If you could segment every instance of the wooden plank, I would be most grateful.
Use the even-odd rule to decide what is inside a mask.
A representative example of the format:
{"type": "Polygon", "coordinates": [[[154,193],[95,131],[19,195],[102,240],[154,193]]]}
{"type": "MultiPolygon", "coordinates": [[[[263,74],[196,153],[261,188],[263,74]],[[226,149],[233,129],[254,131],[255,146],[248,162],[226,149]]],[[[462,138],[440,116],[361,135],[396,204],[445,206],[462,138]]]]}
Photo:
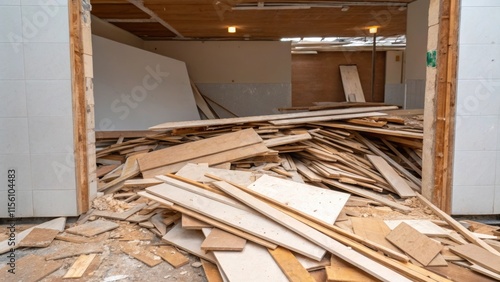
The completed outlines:
{"type": "Polygon", "coordinates": [[[288,144],[292,144],[298,142],[312,139],[312,136],[308,133],[303,133],[305,134],[289,135],[285,136],[276,138],[268,139],[263,142],[267,147],[274,147],[283,145],[288,144]]]}
{"type": "Polygon", "coordinates": [[[365,155],[387,181],[395,190],[398,195],[402,198],[407,198],[416,196],[415,193],[401,176],[399,176],[397,172],[381,157],[373,155],[365,155]]]}
{"type": "Polygon", "coordinates": [[[450,263],[447,267],[426,267],[426,269],[443,276],[446,277],[452,281],[483,282],[491,282],[496,281],[487,277],[469,270],[466,267],[460,266],[454,263],[450,263]]]}
{"type": "Polygon", "coordinates": [[[202,266],[205,273],[205,276],[208,282],[223,282],[223,279],[216,265],[203,259],[201,259],[202,266]]]}
{"type": "Polygon", "coordinates": [[[202,243],[205,238],[201,231],[195,230],[191,230],[183,229],[180,224],[176,224],[169,232],[162,237],[162,239],[174,245],[183,250],[201,258],[213,263],[216,263],[216,260],[212,252],[205,253],[200,247],[202,243]]]}
{"type": "Polygon", "coordinates": [[[148,178],[144,179],[129,179],[124,182],[123,187],[125,188],[138,189],[142,189],[155,185],[162,183],[162,181],[160,181],[154,178],[148,178]]]}
{"type": "Polygon", "coordinates": [[[179,205],[206,216],[263,239],[288,248],[313,259],[320,260],[326,251],[300,236],[291,232],[286,228],[265,217],[255,213],[239,209],[228,205],[199,195],[168,184],[163,184],[156,186],[147,188],[148,192],[173,202],[179,205]]]}
{"type": "Polygon", "coordinates": [[[347,102],[365,102],[365,99],[358,72],[356,65],[339,65],[340,72],[345,95],[347,102]]]}
{"type": "Polygon", "coordinates": [[[191,229],[200,230],[203,228],[210,228],[213,227],[209,224],[203,221],[197,219],[188,215],[184,214],[182,214],[181,222],[182,228],[187,229],[191,229]]]}
{"type": "Polygon", "coordinates": [[[56,236],[59,232],[59,230],[40,228],[35,228],[31,230],[31,232],[19,243],[19,247],[48,247],[52,242],[56,236]]]}
{"type": "Polygon", "coordinates": [[[221,177],[229,179],[235,182],[246,186],[250,184],[255,181],[255,177],[252,172],[244,171],[240,171],[225,169],[214,168],[196,164],[192,163],[188,163],[175,174],[182,177],[188,178],[195,181],[203,183],[209,183],[214,181],[214,180],[205,176],[207,173],[221,177]]]}
{"type": "Polygon", "coordinates": [[[286,249],[281,247],[279,247],[274,250],[268,250],[271,255],[280,268],[287,277],[289,281],[294,282],[315,282],[314,278],[310,275],[308,271],[304,268],[293,254],[293,253],[286,249]]]}
{"type": "Polygon", "coordinates": [[[162,259],[158,256],[156,256],[152,253],[144,248],[145,247],[135,245],[128,243],[120,243],[120,247],[122,251],[130,256],[131,256],[149,266],[149,267],[153,267],[161,263],[162,259]]]}
{"type": "Polygon", "coordinates": [[[163,224],[163,218],[162,213],[157,213],[157,214],[150,218],[150,222],[152,223],[162,236],[166,234],[167,230],[167,226],[164,222],[163,224]]]}
{"type": "Polygon", "coordinates": [[[342,120],[356,118],[374,117],[381,116],[385,116],[386,114],[379,112],[375,112],[379,110],[384,110],[392,106],[385,106],[383,107],[374,107],[372,112],[367,112],[355,113],[339,115],[324,116],[314,117],[299,118],[291,119],[278,120],[268,121],[272,124],[277,125],[285,125],[298,124],[309,123],[324,122],[329,121],[342,120]]]}
{"type": "MultiPolygon", "coordinates": [[[[366,112],[379,111],[379,107],[365,107],[361,108],[357,108],[341,109],[318,111],[283,114],[264,115],[234,118],[227,118],[212,120],[180,121],[182,122],[169,122],[157,125],[149,128],[151,130],[169,130],[179,128],[204,127],[247,123],[254,122],[266,122],[275,120],[300,118],[307,117],[315,117],[320,116],[335,115],[366,112]]],[[[386,110],[395,109],[398,107],[388,105],[386,110]]]]}
{"type": "Polygon", "coordinates": [[[421,233],[428,236],[439,237],[448,237],[451,232],[442,228],[429,220],[384,220],[385,223],[391,230],[397,227],[400,223],[404,222],[412,227],[421,233]]]}
{"type": "MultiPolygon", "coordinates": [[[[212,252],[215,257],[220,268],[226,276],[229,281],[288,281],[286,277],[265,248],[252,242],[248,242],[244,249],[240,252],[214,251],[212,252]]],[[[211,231],[210,229],[203,229],[204,237],[208,237],[211,231]]]]}
{"type": "Polygon", "coordinates": [[[348,264],[342,260],[334,256],[331,256],[331,265],[325,267],[326,271],[327,279],[328,282],[332,281],[353,282],[374,282],[379,280],[368,274],[348,264]]]}
{"type": "Polygon", "coordinates": [[[137,212],[143,209],[147,204],[143,203],[142,204],[138,204],[125,211],[121,212],[98,211],[94,211],[93,215],[99,217],[103,217],[118,220],[125,220],[137,212]]]}
{"type": "Polygon", "coordinates": [[[295,160],[295,162],[298,172],[308,180],[312,182],[321,182],[321,178],[319,177],[312,171],[303,163],[301,161],[295,160]]]}
{"type": "MultiPolygon", "coordinates": [[[[414,171],[422,177],[422,172],[420,168],[418,167],[411,161],[402,154],[400,153],[398,149],[394,147],[391,143],[386,140],[382,138],[383,139],[380,139],[385,145],[410,167],[414,171]]],[[[411,151],[409,148],[408,151],[411,151]]]]}
{"type": "Polygon", "coordinates": [[[242,251],[245,247],[246,243],[245,239],[234,235],[217,228],[212,228],[208,235],[205,239],[201,245],[201,249],[205,251],[242,251]]]}
{"type": "Polygon", "coordinates": [[[181,213],[173,213],[175,214],[171,214],[164,217],[162,221],[166,226],[169,226],[178,220],[181,219],[181,213]]]}
{"type": "Polygon", "coordinates": [[[386,239],[408,254],[420,263],[426,266],[440,253],[442,246],[440,243],[430,239],[413,228],[409,225],[405,223],[402,223],[393,230],[386,236],[386,239]]]}
{"type": "Polygon", "coordinates": [[[45,260],[56,260],[79,256],[83,254],[101,253],[104,251],[102,243],[96,243],[92,244],[86,244],[84,249],[81,245],[68,244],[63,248],[59,248],[53,253],[46,256],[45,260]]]}
{"type": "Polygon", "coordinates": [[[219,117],[214,113],[205,99],[204,99],[195,83],[191,80],[190,82],[193,91],[193,95],[195,99],[195,102],[199,110],[209,119],[215,119],[219,117]]]}
{"type": "Polygon", "coordinates": [[[82,255],[76,260],[63,277],[64,278],[66,279],[71,278],[81,278],[96,256],[96,254],[91,254],[87,255],[82,255]]]}
{"type": "Polygon", "coordinates": [[[478,265],[472,264],[470,267],[470,269],[476,272],[492,278],[498,281],[500,281],[500,275],[494,272],[484,268],[478,265]]]}
{"type": "Polygon", "coordinates": [[[119,227],[119,225],[113,222],[104,220],[95,220],[97,221],[90,222],[80,225],[73,227],[67,229],[66,232],[73,234],[85,236],[87,237],[91,237],[111,230],[115,229],[119,227]]]}
{"type": "Polygon", "coordinates": [[[393,136],[410,138],[419,139],[423,139],[423,134],[421,133],[397,130],[392,130],[388,129],[378,128],[359,126],[352,125],[340,123],[330,123],[320,122],[316,122],[313,124],[325,127],[337,128],[356,131],[363,132],[377,133],[378,134],[393,136]]]}
{"type": "Polygon", "coordinates": [[[258,134],[252,129],[247,129],[239,131],[201,140],[178,145],[148,153],[138,159],[140,170],[144,171],[159,167],[205,156],[220,152],[255,144],[263,141],[258,134]]]}
{"type": "Polygon", "coordinates": [[[16,249],[21,241],[35,228],[41,228],[58,230],[60,232],[64,231],[66,222],[66,217],[61,217],[43,223],[27,229],[16,234],[15,239],[15,243],[12,247],[12,243],[9,244],[9,242],[13,242],[7,239],[0,242],[0,254],[6,253],[12,249],[16,249]]]}
{"type": "MultiPolygon", "coordinates": [[[[264,144],[259,143],[253,145],[247,146],[240,148],[233,149],[189,160],[189,162],[193,163],[207,163],[210,165],[212,165],[240,160],[263,155],[269,152],[269,149],[264,144]]],[[[142,171],[143,178],[150,178],[154,177],[158,175],[163,175],[169,173],[174,173],[178,171],[188,163],[187,161],[183,161],[185,162],[181,162],[169,165],[155,168],[150,170],[142,171]]]]}
{"type": "Polygon", "coordinates": [[[98,236],[91,238],[80,236],[68,234],[63,234],[55,236],[55,239],[68,242],[80,244],[92,243],[101,242],[107,239],[107,235],[109,234],[102,234],[98,236]]]}
{"type": "Polygon", "coordinates": [[[349,198],[350,194],[319,188],[314,186],[303,184],[266,175],[264,175],[252,184],[248,186],[248,188],[266,196],[277,200],[288,205],[293,208],[309,215],[317,218],[329,224],[334,224],[343,207],[349,198]]]}
{"type": "Polygon", "coordinates": [[[481,247],[495,255],[500,256],[500,252],[499,252],[489,245],[483,241],[472,234],[469,230],[464,227],[449,215],[444,212],[437,207],[424,197],[417,193],[417,196],[420,201],[430,209],[443,220],[447,222],[450,226],[463,236],[470,242],[481,247]]]}
{"type": "Polygon", "coordinates": [[[189,263],[189,258],[177,251],[178,250],[171,246],[160,246],[154,250],[152,252],[159,256],[175,268],[178,268],[189,263]]]}
{"type": "Polygon", "coordinates": [[[401,253],[401,251],[388,241],[386,237],[391,231],[381,218],[364,218],[350,217],[351,221],[353,230],[355,234],[360,236],[368,240],[375,242],[388,248],[396,252],[401,253]]]}
{"type": "Polygon", "coordinates": [[[7,265],[0,269],[0,281],[28,281],[33,282],[42,280],[45,277],[59,269],[63,264],[62,262],[50,261],[46,261],[44,257],[32,254],[29,254],[21,258],[16,261],[15,266],[14,274],[10,272],[11,266],[7,265]]]}
{"type": "Polygon", "coordinates": [[[465,244],[467,245],[462,245],[450,247],[450,251],[478,265],[496,273],[500,275],[500,257],[480,247],[473,244],[465,244]]]}
{"type": "Polygon", "coordinates": [[[257,210],[261,213],[287,227],[294,232],[298,233],[349,263],[364,270],[379,279],[389,281],[410,281],[410,280],[388,268],[372,260],[345,246],[333,239],[288,215],[277,210],[249,194],[225,182],[218,182],[213,183],[222,190],[239,200],[257,210]]]}
{"type": "Polygon", "coordinates": [[[99,178],[105,175],[113,170],[119,166],[117,165],[103,165],[105,166],[100,166],[96,171],[96,177],[99,178]]]}

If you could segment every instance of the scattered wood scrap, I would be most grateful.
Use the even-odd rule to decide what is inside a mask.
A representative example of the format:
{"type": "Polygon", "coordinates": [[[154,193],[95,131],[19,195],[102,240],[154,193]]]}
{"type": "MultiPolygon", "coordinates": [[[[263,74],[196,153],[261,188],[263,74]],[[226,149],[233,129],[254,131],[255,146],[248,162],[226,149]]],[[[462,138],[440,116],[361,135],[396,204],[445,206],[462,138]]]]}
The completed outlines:
{"type": "Polygon", "coordinates": [[[58,233],[59,235],[59,230],[50,229],[42,228],[35,228],[31,230],[31,232],[19,243],[19,247],[34,247],[41,248],[48,247],[52,242],[55,238],[58,233]]]}
{"type": "Polygon", "coordinates": [[[91,237],[111,230],[115,229],[119,227],[119,225],[113,222],[104,220],[97,220],[92,222],[91,222],[80,225],[66,229],[66,232],[77,235],[85,236],[87,237],[91,237]]]}

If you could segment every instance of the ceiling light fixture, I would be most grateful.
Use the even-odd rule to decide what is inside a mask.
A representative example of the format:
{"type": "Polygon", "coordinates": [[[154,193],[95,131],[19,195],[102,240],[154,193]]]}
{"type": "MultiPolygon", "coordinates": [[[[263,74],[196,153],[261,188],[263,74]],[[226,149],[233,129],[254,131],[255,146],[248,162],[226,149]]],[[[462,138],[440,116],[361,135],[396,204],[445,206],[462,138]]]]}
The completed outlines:
{"type": "Polygon", "coordinates": [[[344,12],[348,11],[349,10],[349,6],[342,6],[341,11],[344,12]]]}
{"type": "Polygon", "coordinates": [[[369,33],[372,34],[376,34],[378,29],[377,27],[370,27],[369,29],[369,33]]]}
{"type": "Polygon", "coordinates": [[[234,26],[229,26],[228,29],[228,33],[236,33],[236,27],[234,26]]]}

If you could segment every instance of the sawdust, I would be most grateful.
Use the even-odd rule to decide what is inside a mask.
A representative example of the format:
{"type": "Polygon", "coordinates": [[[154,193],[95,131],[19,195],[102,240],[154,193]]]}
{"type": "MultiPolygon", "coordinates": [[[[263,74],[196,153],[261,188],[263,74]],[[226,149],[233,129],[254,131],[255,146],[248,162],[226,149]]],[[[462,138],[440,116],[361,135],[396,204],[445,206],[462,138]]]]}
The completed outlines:
{"type": "Polygon", "coordinates": [[[106,195],[99,197],[97,197],[93,202],[93,207],[97,210],[103,211],[118,212],[122,212],[128,209],[134,205],[132,205],[126,202],[115,199],[114,199],[112,194],[108,194],[110,195],[106,195]]]}
{"type": "Polygon", "coordinates": [[[344,206],[345,210],[349,213],[361,217],[367,217],[380,218],[385,220],[402,219],[418,219],[439,220],[440,218],[432,212],[429,208],[423,205],[418,199],[414,197],[415,198],[409,198],[400,203],[413,209],[412,211],[406,214],[401,212],[385,206],[377,207],[370,206],[364,207],[356,207],[344,206]]]}

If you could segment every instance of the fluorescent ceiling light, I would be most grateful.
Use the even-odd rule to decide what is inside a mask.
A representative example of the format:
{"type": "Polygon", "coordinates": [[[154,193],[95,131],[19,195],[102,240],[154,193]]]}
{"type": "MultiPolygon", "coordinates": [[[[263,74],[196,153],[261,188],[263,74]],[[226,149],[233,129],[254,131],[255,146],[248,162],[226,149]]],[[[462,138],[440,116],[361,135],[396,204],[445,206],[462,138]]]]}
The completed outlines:
{"type": "Polygon", "coordinates": [[[304,37],[302,40],[305,42],[319,42],[324,38],[320,37],[304,37]]]}
{"type": "Polygon", "coordinates": [[[281,38],[280,41],[286,41],[284,42],[288,41],[292,41],[297,42],[301,40],[301,39],[300,37],[296,37],[294,38],[281,38]]]}

